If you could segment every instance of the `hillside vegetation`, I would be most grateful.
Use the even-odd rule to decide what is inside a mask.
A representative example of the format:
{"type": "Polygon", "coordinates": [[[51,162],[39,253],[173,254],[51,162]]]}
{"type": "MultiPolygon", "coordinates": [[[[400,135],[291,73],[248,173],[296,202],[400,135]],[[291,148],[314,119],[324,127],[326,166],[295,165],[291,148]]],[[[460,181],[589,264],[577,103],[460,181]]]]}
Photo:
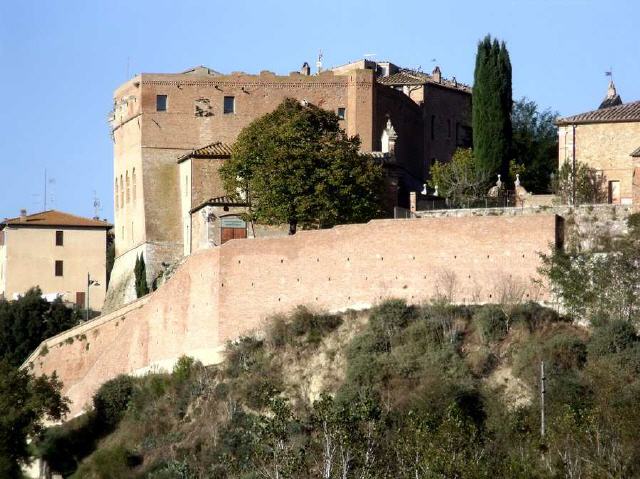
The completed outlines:
{"type": "Polygon", "coordinates": [[[229,345],[226,362],[209,368],[182,357],[171,374],[152,374],[139,378],[119,377],[105,384],[95,396],[93,411],[60,427],[50,429],[36,448],[54,470],[75,478],[324,478],[637,477],[640,473],[640,444],[637,440],[640,418],[637,402],[640,397],[640,341],[629,322],[609,321],[588,332],[552,311],[530,303],[506,309],[495,305],[465,307],[438,303],[412,307],[399,300],[389,300],[367,312],[327,315],[299,308],[289,316],[272,319],[270,330],[260,337],[245,337],[229,345]],[[540,363],[546,361],[546,435],[540,436],[540,363]]]}

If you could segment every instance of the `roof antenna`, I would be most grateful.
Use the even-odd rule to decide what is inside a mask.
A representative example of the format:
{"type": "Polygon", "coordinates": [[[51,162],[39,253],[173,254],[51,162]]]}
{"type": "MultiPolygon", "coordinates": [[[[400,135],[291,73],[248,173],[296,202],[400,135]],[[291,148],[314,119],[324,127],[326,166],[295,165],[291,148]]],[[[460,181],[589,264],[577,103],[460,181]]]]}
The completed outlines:
{"type": "Polygon", "coordinates": [[[99,212],[102,211],[101,203],[98,197],[97,196],[97,192],[94,190],[93,206],[94,210],[94,219],[99,220],[99,212]]]}
{"type": "MultiPolygon", "coordinates": [[[[47,203],[48,199],[47,192],[47,185],[50,184],[55,184],[55,178],[48,178],[46,169],[45,167],[44,174],[44,188],[43,207],[44,207],[43,211],[47,211],[47,203]]],[[[53,197],[52,195],[51,202],[53,202],[53,197]]]]}

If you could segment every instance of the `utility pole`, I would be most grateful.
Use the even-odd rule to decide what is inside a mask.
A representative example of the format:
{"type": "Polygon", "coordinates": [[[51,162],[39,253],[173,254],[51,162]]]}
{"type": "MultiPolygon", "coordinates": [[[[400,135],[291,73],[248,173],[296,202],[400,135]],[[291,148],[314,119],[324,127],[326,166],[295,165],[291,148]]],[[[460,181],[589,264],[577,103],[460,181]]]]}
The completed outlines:
{"type": "Polygon", "coordinates": [[[545,415],[545,392],[546,394],[545,385],[545,379],[546,381],[545,372],[544,361],[541,361],[540,368],[541,368],[540,385],[540,394],[541,416],[541,437],[544,438],[546,430],[545,415]]]}
{"type": "Polygon", "coordinates": [[[573,124],[572,127],[573,134],[572,149],[572,206],[576,206],[576,164],[576,124],[573,124]]]}

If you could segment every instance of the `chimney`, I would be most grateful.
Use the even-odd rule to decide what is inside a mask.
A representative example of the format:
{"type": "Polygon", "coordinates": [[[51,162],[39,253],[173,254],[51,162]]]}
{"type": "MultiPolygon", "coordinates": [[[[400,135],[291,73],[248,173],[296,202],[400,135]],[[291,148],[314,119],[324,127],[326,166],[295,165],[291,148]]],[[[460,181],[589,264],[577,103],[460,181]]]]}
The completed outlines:
{"type": "Polygon", "coordinates": [[[20,221],[25,221],[26,219],[27,214],[27,210],[25,209],[21,209],[20,212],[20,221]]]}
{"type": "Polygon", "coordinates": [[[435,82],[437,83],[441,83],[442,79],[441,71],[439,67],[440,66],[436,66],[433,71],[432,73],[432,77],[435,82]]]}

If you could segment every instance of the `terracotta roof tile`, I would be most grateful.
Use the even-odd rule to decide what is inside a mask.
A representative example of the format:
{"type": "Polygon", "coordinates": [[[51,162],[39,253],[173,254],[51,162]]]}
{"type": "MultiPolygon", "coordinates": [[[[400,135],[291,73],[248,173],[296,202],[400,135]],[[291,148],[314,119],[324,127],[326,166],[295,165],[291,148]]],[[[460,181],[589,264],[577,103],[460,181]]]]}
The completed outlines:
{"type": "Polygon", "coordinates": [[[190,158],[230,158],[232,151],[232,146],[228,144],[220,142],[215,142],[200,148],[196,149],[178,158],[178,164],[190,158]]]}
{"type": "Polygon", "coordinates": [[[218,196],[220,197],[211,198],[205,201],[199,205],[191,209],[189,213],[193,213],[201,209],[206,206],[248,206],[247,202],[242,200],[238,201],[228,196],[218,196]]]}
{"type": "Polygon", "coordinates": [[[620,105],[591,111],[571,116],[560,118],[555,123],[561,125],[573,124],[590,123],[628,122],[640,121],[640,101],[636,101],[620,105]]]}
{"type": "Polygon", "coordinates": [[[0,223],[0,228],[8,225],[13,226],[71,226],[109,229],[112,225],[105,221],[91,219],[70,214],[54,210],[50,210],[21,217],[6,219],[0,223]]]}
{"type": "Polygon", "coordinates": [[[383,78],[379,78],[378,82],[389,86],[402,85],[419,85],[427,83],[436,84],[449,88],[455,89],[471,93],[471,87],[465,84],[456,81],[442,78],[441,82],[437,82],[431,75],[425,73],[407,69],[403,69],[403,70],[383,78]]]}

